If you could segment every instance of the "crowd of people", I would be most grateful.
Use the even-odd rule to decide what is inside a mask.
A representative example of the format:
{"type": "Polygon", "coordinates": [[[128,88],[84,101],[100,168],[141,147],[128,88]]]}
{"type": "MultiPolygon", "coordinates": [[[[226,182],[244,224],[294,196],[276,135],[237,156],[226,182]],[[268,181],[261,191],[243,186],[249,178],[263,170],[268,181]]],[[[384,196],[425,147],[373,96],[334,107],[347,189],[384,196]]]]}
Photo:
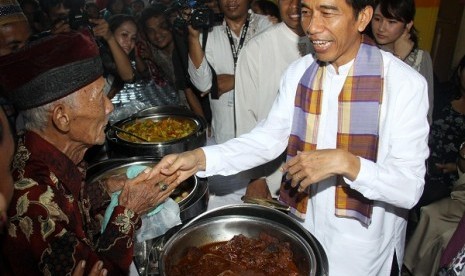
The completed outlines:
{"type": "Polygon", "coordinates": [[[208,178],[210,193],[209,209],[241,202],[242,196],[277,199],[291,207],[291,213],[322,245],[327,255],[330,275],[459,275],[464,274],[465,232],[465,57],[461,60],[450,81],[439,85],[435,83],[431,56],[418,45],[419,35],[414,25],[416,7],[413,0],[215,0],[200,2],[214,14],[206,21],[195,22],[196,7],[190,7],[188,1],[102,0],[90,1],[46,0],[0,0],[0,145],[2,152],[0,166],[0,223],[1,243],[0,274],[10,275],[128,275],[133,258],[134,234],[141,226],[141,216],[165,200],[181,182],[194,174],[208,178]],[[141,88],[140,99],[147,106],[174,105],[186,107],[209,122],[206,147],[165,156],[156,166],[133,179],[113,178],[95,183],[85,183],[86,151],[105,142],[105,128],[116,108],[127,108],[117,100],[133,90],[136,83],[141,88]],[[107,227],[101,232],[103,214],[114,191],[122,191],[107,227]]]}

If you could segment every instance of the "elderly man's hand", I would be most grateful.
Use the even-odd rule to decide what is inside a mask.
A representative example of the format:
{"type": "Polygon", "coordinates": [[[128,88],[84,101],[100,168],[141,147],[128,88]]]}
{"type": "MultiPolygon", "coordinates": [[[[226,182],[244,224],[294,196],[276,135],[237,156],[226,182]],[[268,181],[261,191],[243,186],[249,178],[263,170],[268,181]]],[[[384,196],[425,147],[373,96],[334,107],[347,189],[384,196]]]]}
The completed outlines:
{"type": "Polygon", "coordinates": [[[110,195],[114,192],[121,190],[124,186],[125,183],[128,179],[126,175],[127,174],[118,174],[120,175],[116,175],[112,176],[105,180],[105,184],[106,190],[110,195]]]}
{"type": "Polygon", "coordinates": [[[173,184],[168,186],[164,181],[167,177],[159,174],[155,177],[148,179],[148,175],[145,171],[134,178],[126,181],[121,193],[119,196],[119,205],[123,206],[135,212],[140,215],[144,214],[165,201],[177,185],[173,184]]]}
{"type": "Polygon", "coordinates": [[[286,178],[291,181],[291,186],[295,187],[299,185],[299,191],[302,191],[310,185],[335,175],[341,175],[351,180],[355,180],[360,170],[360,161],[358,157],[344,150],[338,149],[326,149],[322,150],[317,150],[302,152],[300,152],[283,166],[282,170],[287,173],[286,178]]]}
{"type": "Polygon", "coordinates": [[[204,153],[202,149],[199,148],[194,150],[185,152],[180,154],[171,154],[164,157],[153,169],[150,173],[149,179],[154,178],[160,177],[161,174],[167,177],[164,181],[171,186],[173,185],[179,185],[180,183],[196,173],[201,170],[205,170],[205,157],[204,153]]]}

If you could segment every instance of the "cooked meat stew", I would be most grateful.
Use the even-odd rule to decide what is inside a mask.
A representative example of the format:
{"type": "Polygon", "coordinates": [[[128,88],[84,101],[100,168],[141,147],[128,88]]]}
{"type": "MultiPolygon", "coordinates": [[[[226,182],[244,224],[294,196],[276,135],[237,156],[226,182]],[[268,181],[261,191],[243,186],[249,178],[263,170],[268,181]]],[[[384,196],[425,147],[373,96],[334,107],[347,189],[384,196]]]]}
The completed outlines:
{"type": "Polygon", "coordinates": [[[236,235],[229,241],[213,243],[198,247],[191,247],[187,249],[181,260],[177,264],[168,264],[166,276],[178,276],[191,275],[195,276],[214,275],[238,275],[236,276],[252,275],[256,276],[261,275],[274,276],[293,275],[300,275],[297,267],[293,259],[293,253],[288,242],[280,242],[280,240],[263,232],[256,238],[249,238],[243,235],[236,235]]]}

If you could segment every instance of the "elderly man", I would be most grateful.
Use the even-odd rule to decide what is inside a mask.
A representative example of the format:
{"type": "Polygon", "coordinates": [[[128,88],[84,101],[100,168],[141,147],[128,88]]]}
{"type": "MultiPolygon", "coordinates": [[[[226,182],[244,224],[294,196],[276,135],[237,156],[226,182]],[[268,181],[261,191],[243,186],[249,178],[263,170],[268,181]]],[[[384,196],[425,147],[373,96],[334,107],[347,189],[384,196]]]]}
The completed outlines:
{"type": "Polygon", "coordinates": [[[134,231],[140,227],[140,216],[166,199],[174,187],[159,187],[158,180],[145,181],[145,173],[132,180],[114,180],[92,185],[84,185],[83,167],[80,163],[87,149],[94,145],[103,143],[105,139],[104,130],[113,107],[103,91],[105,81],[102,76],[102,67],[98,49],[93,39],[85,34],[73,32],[46,37],[32,43],[15,53],[0,58],[0,82],[9,97],[24,119],[26,132],[19,140],[16,154],[13,162],[14,192],[8,213],[7,233],[2,248],[6,261],[14,275],[29,275],[46,274],[65,275],[71,273],[80,260],[86,260],[89,269],[100,259],[110,275],[127,274],[132,260],[134,231]],[[110,198],[108,194],[120,189],[119,204],[115,208],[104,232],[100,235],[101,217],[110,198]]]}
{"type": "Polygon", "coordinates": [[[428,108],[427,85],[425,79],[417,72],[391,54],[382,51],[363,33],[372,18],[374,0],[302,0],[302,26],[314,47],[315,55],[307,55],[291,64],[283,76],[278,96],[266,120],[250,132],[225,143],[180,154],[166,156],[153,171],[153,175],[164,174],[178,176],[177,182],[202,169],[207,175],[236,173],[276,158],[287,147],[288,159],[282,170],[287,173],[287,180],[281,186],[280,199],[292,206],[292,213],[302,220],[303,225],[320,241],[327,255],[330,275],[390,275],[392,271],[398,275],[404,252],[404,244],[408,210],[416,204],[423,190],[426,159],[428,155],[427,137],[429,128],[426,115],[428,108]]]}

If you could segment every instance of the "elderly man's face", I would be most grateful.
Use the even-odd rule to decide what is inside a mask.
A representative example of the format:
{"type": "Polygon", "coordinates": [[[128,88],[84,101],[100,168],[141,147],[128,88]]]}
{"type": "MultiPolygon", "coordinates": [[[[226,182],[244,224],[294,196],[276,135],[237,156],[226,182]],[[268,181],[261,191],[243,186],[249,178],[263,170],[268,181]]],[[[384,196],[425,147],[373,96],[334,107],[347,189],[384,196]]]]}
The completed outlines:
{"type": "Polygon", "coordinates": [[[11,53],[21,48],[26,44],[29,39],[30,35],[30,29],[27,21],[19,21],[0,26],[0,57],[11,53]]]}
{"type": "Polygon", "coordinates": [[[100,144],[103,144],[105,140],[105,135],[104,131],[108,121],[108,116],[113,110],[113,105],[104,93],[103,89],[105,81],[102,76],[100,78],[76,92],[77,93],[76,100],[74,107],[70,109],[69,113],[70,119],[70,123],[69,138],[73,141],[89,146],[100,144]]]}
{"type": "Polygon", "coordinates": [[[360,46],[361,38],[361,33],[370,22],[373,11],[372,7],[367,7],[355,17],[353,8],[348,4],[346,0],[302,0],[302,28],[312,42],[317,58],[322,61],[332,63],[336,68],[349,62],[355,58],[360,46]]]}

